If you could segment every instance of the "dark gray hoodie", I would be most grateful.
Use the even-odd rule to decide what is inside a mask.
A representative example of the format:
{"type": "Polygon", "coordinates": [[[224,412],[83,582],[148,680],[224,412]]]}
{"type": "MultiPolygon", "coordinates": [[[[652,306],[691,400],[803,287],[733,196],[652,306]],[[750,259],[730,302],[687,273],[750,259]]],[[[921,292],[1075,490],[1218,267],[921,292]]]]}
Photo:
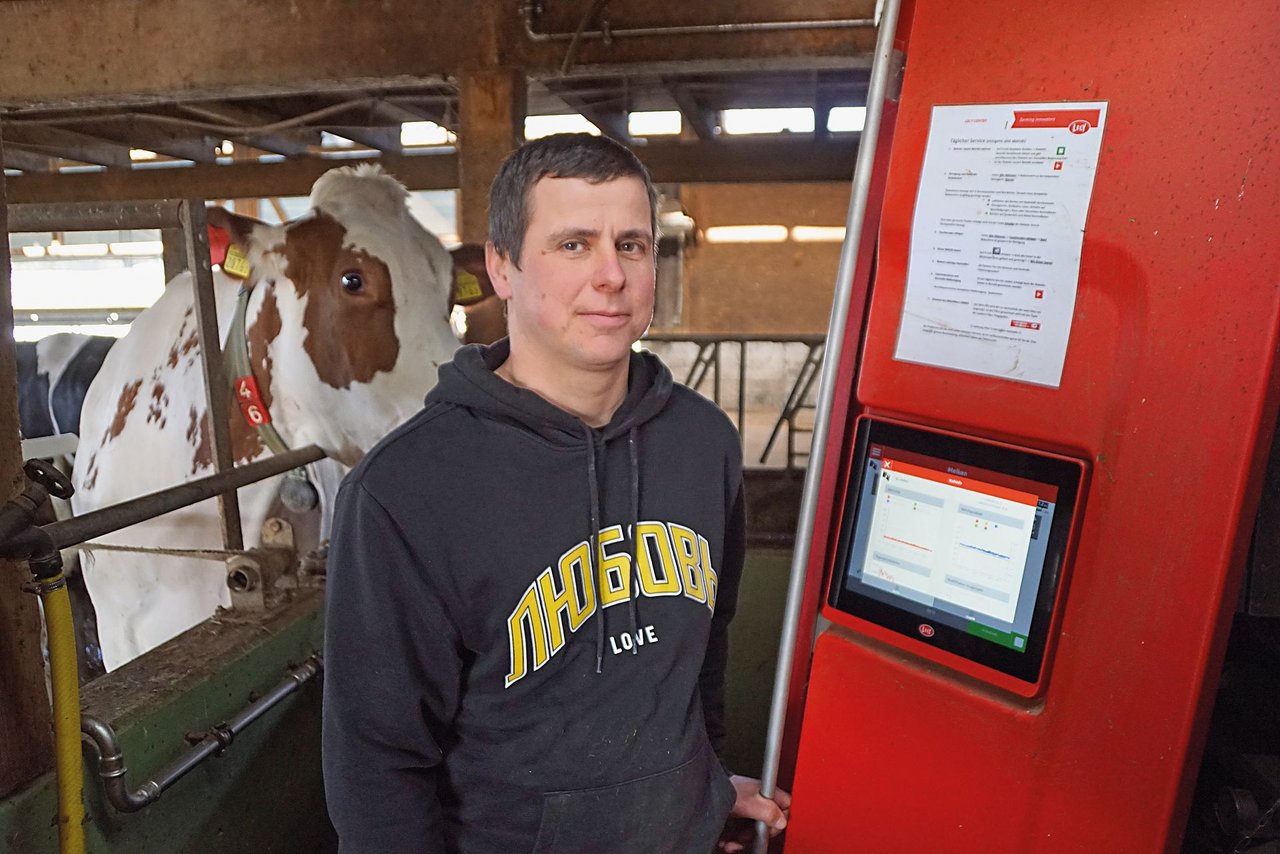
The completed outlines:
{"type": "Polygon", "coordinates": [[[493,373],[509,353],[506,342],[464,348],[445,366],[424,410],[375,447],[345,481],[338,500],[328,570],[324,715],[324,767],[329,810],[346,852],[710,852],[735,797],[713,749],[723,734],[723,681],[727,626],[735,607],[744,543],[741,457],[737,434],[721,410],[683,386],[650,353],[632,355],[627,396],[609,424],[598,430],[493,373]]]}

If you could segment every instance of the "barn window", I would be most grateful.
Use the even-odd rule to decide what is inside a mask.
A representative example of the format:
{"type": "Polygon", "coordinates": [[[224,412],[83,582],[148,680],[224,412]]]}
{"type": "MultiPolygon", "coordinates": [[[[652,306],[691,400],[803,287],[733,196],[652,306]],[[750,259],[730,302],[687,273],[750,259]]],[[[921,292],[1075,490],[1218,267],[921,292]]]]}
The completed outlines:
{"type": "Polygon", "coordinates": [[[667,111],[639,111],[631,112],[628,117],[628,130],[630,135],[634,137],[640,137],[666,135],[678,135],[681,131],[681,116],[679,111],[673,110],[667,111]]]}
{"type": "Polygon", "coordinates": [[[830,110],[827,127],[830,132],[861,132],[864,126],[866,115],[866,106],[860,106],[856,107],[848,106],[846,107],[835,107],[830,110]]]}
{"type": "Polygon", "coordinates": [[[600,135],[599,129],[582,115],[574,114],[528,116],[525,120],[525,139],[530,140],[558,133],[588,133],[594,135],[600,135]]]}
{"type": "Polygon", "coordinates": [[[724,133],[738,135],[792,132],[797,133],[812,133],[814,129],[814,112],[812,108],[800,107],[798,108],[773,108],[727,109],[723,111],[722,126],[724,133]]]}

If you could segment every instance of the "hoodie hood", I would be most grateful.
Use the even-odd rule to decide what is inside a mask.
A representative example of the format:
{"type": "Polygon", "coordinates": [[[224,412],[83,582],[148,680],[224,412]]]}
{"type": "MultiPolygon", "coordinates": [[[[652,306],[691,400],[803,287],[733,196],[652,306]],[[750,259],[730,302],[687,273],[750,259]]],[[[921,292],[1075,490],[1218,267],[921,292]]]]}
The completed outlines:
{"type": "MultiPolygon", "coordinates": [[[[447,403],[464,407],[533,432],[548,442],[559,446],[580,448],[586,444],[589,429],[581,420],[550,403],[534,392],[513,386],[493,372],[510,356],[509,339],[504,338],[491,345],[467,345],[458,350],[452,362],[440,367],[438,383],[427,396],[426,404],[447,403]]],[[[670,372],[658,358],[647,352],[631,353],[627,395],[609,423],[597,432],[605,442],[627,433],[658,415],[663,409],[671,394],[673,382],[670,372]]]]}

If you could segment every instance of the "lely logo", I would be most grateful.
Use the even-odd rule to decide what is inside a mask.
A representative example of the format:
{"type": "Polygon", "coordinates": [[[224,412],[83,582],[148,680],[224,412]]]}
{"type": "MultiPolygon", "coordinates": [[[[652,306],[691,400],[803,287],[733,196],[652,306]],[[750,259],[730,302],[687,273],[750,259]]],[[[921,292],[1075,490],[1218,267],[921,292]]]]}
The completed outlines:
{"type": "Polygon", "coordinates": [[[918,631],[920,635],[926,638],[931,638],[936,634],[934,627],[926,623],[923,623],[918,626],[918,631]]]}
{"type": "Polygon", "coordinates": [[[1077,135],[1086,133],[1092,126],[1089,121],[1082,119],[1078,119],[1071,122],[1068,126],[1069,133],[1070,132],[1077,135]]]}

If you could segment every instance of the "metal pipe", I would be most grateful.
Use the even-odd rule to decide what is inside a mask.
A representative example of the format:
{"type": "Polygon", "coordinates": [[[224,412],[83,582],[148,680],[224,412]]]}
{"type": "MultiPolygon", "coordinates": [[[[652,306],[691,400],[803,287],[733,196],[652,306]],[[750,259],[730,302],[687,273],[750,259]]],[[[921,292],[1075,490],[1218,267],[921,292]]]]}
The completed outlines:
{"type": "Polygon", "coordinates": [[[788,448],[788,468],[790,468],[794,453],[794,445],[790,438],[794,425],[794,411],[807,393],[820,358],[814,358],[826,337],[822,336],[816,343],[810,343],[804,360],[777,420],[773,427],[759,459],[760,463],[765,463],[785,422],[788,426],[789,433],[788,448]]]}
{"type": "Polygon", "coordinates": [[[176,228],[180,225],[179,212],[182,201],[171,199],[125,202],[42,203],[14,204],[9,206],[9,233],[19,233],[53,231],[72,231],[176,228]]]}
{"type": "Polygon", "coordinates": [[[588,39],[609,39],[623,37],[664,36],[766,32],[829,29],[868,28],[877,26],[877,20],[873,18],[839,19],[815,19],[767,22],[753,22],[616,29],[606,26],[605,30],[576,32],[542,33],[534,30],[534,18],[541,10],[541,3],[534,1],[522,4],[524,27],[527,35],[532,41],[539,42],[570,41],[588,39]]]}
{"type": "Polygon", "coordinates": [[[713,345],[714,382],[713,383],[713,399],[717,406],[722,406],[721,385],[721,347],[719,342],[713,345]]]}
{"type": "MultiPolygon", "coordinates": [[[[230,448],[229,390],[223,363],[222,345],[217,318],[216,297],[208,241],[206,211],[202,200],[192,199],[183,202],[179,210],[186,241],[187,265],[190,272],[198,334],[215,473],[230,471],[234,465],[230,448]]],[[[224,546],[227,550],[240,550],[244,543],[238,497],[233,489],[218,495],[218,506],[224,546]]]]}
{"type": "MultiPolygon", "coordinates": [[[[262,125],[246,125],[208,122],[176,116],[142,112],[127,112],[118,117],[138,123],[152,123],[206,131],[212,134],[237,137],[266,134],[309,124],[339,113],[377,106],[382,98],[362,97],[323,107],[301,115],[262,125]]],[[[7,117],[5,121],[18,125],[54,125],[61,126],[96,123],[102,120],[99,115],[93,114],[66,116],[51,118],[40,116],[22,116],[20,110],[17,114],[7,117]]]]}
{"type": "Polygon", "coordinates": [[[809,345],[822,344],[826,339],[826,333],[777,334],[771,333],[732,333],[728,334],[714,333],[679,332],[647,332],[641,339],[642,343],[652,342],[708,344],[717,342],[778,343],[797,343],[809,345]]]}
{"type": "Polygon", "coordinates": [[[164,268],[165,282],[170,281],[187,268],[185,233],[181,227],[161,229],[162,253],[162,261],[164,268]]]}
{"type": "Polygon", "coordinates": [[[747,342],[743,341],[739,343],[738,400],[738,428],[742,445],[745,449],[745,437],[746,423],[745,419],[746,399],[746,364],[747,342]]]}
{"type": "Polygon", "coordinates": [[[86,324],[111,324],[116,323],[125,324],[134,322],[144,309],[136,308],[131,309],[102,307],[96,308],[45,309],[28,314],[23,311],[20,320],[24,326],[62,326],[86,324]]]}
{"type": "Polygon", "coordinates": [[[307,661],[292,670],[264,696],[252,702],[229,721],[211,728],[203,739],[155,775],[131,791],[125,779],[127,767],[114,729],[106,722],[87,714],[81,716],[82,739],[94,749],[98,756],[98,775],[102,780],[108,799],[114,808],[122,812],[136,812],[157,800],[162,793],[209,757],[222,755],[231,745],[236,735],[320,673],[323,668],[323,661],[320,655],[312,655],[307,661]]]}
{"type": "Polygon", "coordinates": [[[48,631],[48,649],[58,811],[59,845],[62,854],[81,854],[85,851],[83,821],[84,815],[82,795],[83,780],[76,722],[80,707],[75,638],[61,555],[47,532],[31,524],[40,505],[51,495],[70,496],[71,485],[64,475],[41,461],[31,460],[23,467],[30,481],[24,492],[9,501],[0,512],[3,539],[0,543],[0,557],[26,559],[33,580],[22,588],[40,595],[48,631]]]}
{"type": "Polygon", "coordinates": [[[31,562],[35,582],[34,586],[41,599],[47,629],[51,703],[53,715],[60,854],[84,854],[85,846],[83,789],[84,783],[77,719],[80,713],[80,698],[75,631],[69,596],[61,569],[61,559],[56,551],[46,557],[46,563],[54,563],[60,568],[55,575],[46,579],[37,575],[35,557],[31,562]]]}
{"type": "Polygon", "coordinates": [[[305,447],[227,471],[185,483],[83,515],[43,526],[59,548],[67,548],[209,498],[231,489],[239,488],[324,458],[325,452],[313,444],[305,447]]]}
{"type": "MultiPolygon", "coordinates": [[[[791,568],[763,762],[761,793],[768,798],[776,788],[791,673],[795,658],[799,621],[830,423],[830,418],[858,256],[867,208],[884,103],[901,0],[886,0],[876,43],[868,93],[866,121],[854,171],[850,209],[837,274],[836,290],[827,336],[811,450],[805,478],[791,568]]],[[[768,848],[768,834],[762,823],[758,823],[755,851],[761,854],[768,848]]]]}

